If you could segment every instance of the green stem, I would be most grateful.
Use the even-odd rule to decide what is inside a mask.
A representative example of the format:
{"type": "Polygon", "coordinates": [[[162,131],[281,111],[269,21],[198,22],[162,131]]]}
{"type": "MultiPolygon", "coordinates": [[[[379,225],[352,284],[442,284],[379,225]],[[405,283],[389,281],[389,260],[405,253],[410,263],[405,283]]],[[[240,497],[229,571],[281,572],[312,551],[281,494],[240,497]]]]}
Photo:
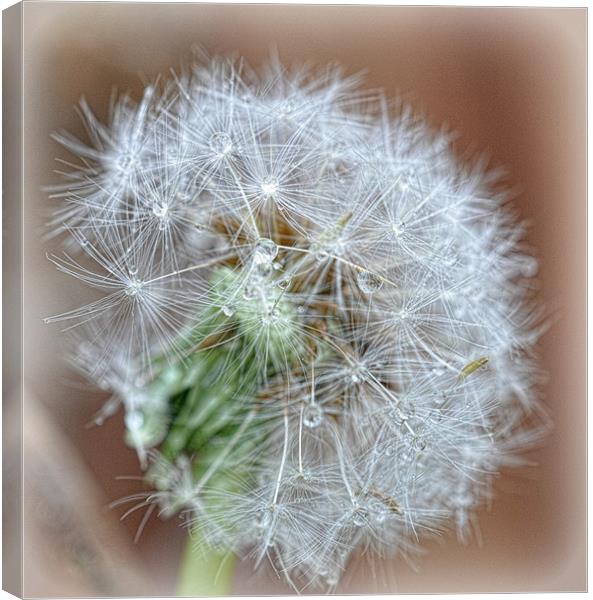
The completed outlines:
{"type": "Polygon", "coordinates": [[[230,552],[220,552],[208,546],[202,539],[198,531],[194,529],[193,533],[189,536],[183,553],[177,586],[177,596],[206,597],[226,596],[231,595],[234,569],[236,562],[236,557],[230,552]]]}

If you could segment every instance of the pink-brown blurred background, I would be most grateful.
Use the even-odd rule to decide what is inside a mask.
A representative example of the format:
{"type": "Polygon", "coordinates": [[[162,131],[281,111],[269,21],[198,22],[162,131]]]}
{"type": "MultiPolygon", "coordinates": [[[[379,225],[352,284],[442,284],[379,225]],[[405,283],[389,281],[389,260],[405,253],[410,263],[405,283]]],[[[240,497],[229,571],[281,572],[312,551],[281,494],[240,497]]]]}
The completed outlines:
{"type": "MultiPolygon", "coordinates": [[[[175,518],[165,523],[152,518],[136,546],[132,542],[141,514],[120,522],[121,511],[109,510],[107,503],[140,489],[138,482],[115,479],[117,475],[138,475],[136,456],[123,444],[121,417],[115,417],[100,428],[84,427],[103,398],[69,374],[58,347],[59,329],[43,324],[42,318],[74,306],[84,295],[83,288],[55,271],[44,256],[53,245],[41,239],[48,203],[40,187],[55,180],[55,157],[65,155],[48,137],[57,128],[83,134],[74,106],[82,94],[103,117],[113,86],[139,95],[144,81],[178,66],[194,43],[210,51],[240,53],[254,66],[265,60],[273,44],[285,63],[340,61],[350,73],[366,70],[366,87],[382,86],[390,96],[402,94],[437,127],[444,123],[461,135],[456,147],[462,157],[482,150],[490,156],[492,166],[504,166],[509,173],[508,184],[519,192],[514,204],[531,223],[529,241],[540,259],[541,296],[554,323],[541,342],[541,357],[550,379],[541,396],[555,423],[547,442],[531,455],[539,466],[503,475],[497,482],[495,503],[480,513],[482,544],[459,545],[453,534],[426,544],[427,553],[416,560],[417,571],[401,560],[383,564],[376,579],[366,568],[354,569],[338,592],[468,592],[584,590],[586,522],[585,267],[586,187],[586,9],[501,9],[403,7],[74,3],[32,2],[24,5],[25,174],[24,303],[25,461],[25,596],[118,595],[171,595],[185,533],[175,518]]],[[[268,572],[254,575],[247,562],[236,571],[236,594],[291,593],[268,572]]]]}

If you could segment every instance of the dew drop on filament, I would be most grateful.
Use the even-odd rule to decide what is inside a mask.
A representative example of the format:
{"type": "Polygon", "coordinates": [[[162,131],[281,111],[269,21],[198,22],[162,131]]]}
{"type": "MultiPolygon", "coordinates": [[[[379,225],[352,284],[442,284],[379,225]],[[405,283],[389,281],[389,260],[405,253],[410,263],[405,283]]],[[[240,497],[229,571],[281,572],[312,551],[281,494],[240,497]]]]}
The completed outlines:
{"type": "Polygon", "coordinates": [[[357,507],[354,511],[352,517],[353,524],[358,527],[363,527],[367,523],[368,519],[368,512],[365,508],[361,507],[357,507]]]}
{"type": "Polygon", "coordinates": [[[257,294],[255,288],[251,285],[249,285],[243,289],[243,299],[247,300],[251,300],[255,298],[257,294]]]}
{"type": "Polygon", "coordinates": [[[383,285],[383,281],[381,277],[369,271],[363,270],[358,273],[357,278],[357,284],[361,291],[369,294],[374,293],[380,290],[383,285]]]}
{"type": "Polygon", "coordinates": [[[304,426],[310,429],[313,429],[319,427],[323,421],[324,417],[324,412],[322,408],[316,404],[309,404],[304,408],[302,417],[304,426]]]}
{"type": "Polygon", "coordinates": [[[272,524],[273,518],[273,508],[271,507],[260,509],[256,517],[256,527],[263,530],[267,530],[272,524]]]}
{"type": "Polygon", "coordinates": [[[266,238],[261,238],[256,245],[254,256],[254,262],[259,265],[264,264],[272,264],[278,253],[278,246],[273,240],[266,238]]]}
{"type": "Polygon", "coordinates": [[[233,147],[232,141],[229,135],[223,132],[217,132],[212,134],[209,140],[209,146],[212,151],[217,155],[222,157],[228,155],[232,151],[233,147]]]}
{"type": "Polygon", "coordinates": [[[284,290],[288,288],[289,287],[291,283],[291,279],[289,277],[285,277],[283,278],[278,280],[277,285],[279,288],[284,290]]]}

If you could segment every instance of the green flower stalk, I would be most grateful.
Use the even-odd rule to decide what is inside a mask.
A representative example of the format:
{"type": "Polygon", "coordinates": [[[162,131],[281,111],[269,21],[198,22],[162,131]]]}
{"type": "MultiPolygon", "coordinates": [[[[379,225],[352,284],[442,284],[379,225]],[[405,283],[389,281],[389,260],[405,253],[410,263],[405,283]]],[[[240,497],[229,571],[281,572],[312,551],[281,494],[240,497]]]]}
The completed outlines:
{"type": "Polygon", "coordinates": [[[493,191],[491,174],[457,164],[445,133],[434,133],[407,108],[397,110],[379,93],[364,93],[337,68],[318,75],[301,69],[289,73],[274,61],[260,74],[219,58],[186,69],[171,82],[147,87],[139,104],[125,96],[114,99],[108,124],[101,124],[83,100],[80,105],[89,137],[86,142],[60,132],[54,138],[80,160],[51,191],[58,204],[51,226],[64,242],[64,254],[49,256],[60,271],[99,291],[97,300],[47,320],[67,323],[76,367],[113,395],[95,419],[99,423],[123,408],[127,443],[136,450],[149,491],[122,500],[165,517],[183,513],[191,533],[180,573],[179,595],[229,594],[236,557],[249,557],[256,566],[266,561],[295,589],[335,589],[353,553],[363,550],[370,559],[412,551],[425,536],[453,524],[461,538],[471,533],[475,508],[491,497],[491,482],[502,467],[517,465],[519,453],[539,439],[544,429],[536,396],[541,376],[532,350],[542,330],[540,312],[531,305],[531,288],[538,264],[521,243],[523,228],[504,207],[504,196],[493,191]]]}

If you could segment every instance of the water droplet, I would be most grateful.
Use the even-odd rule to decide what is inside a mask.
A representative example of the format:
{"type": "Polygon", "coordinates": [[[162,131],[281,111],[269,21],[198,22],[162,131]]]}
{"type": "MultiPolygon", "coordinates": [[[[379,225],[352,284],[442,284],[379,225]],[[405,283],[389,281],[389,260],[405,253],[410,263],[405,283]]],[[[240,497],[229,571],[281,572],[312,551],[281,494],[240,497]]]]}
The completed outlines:
{"type": "Polygon", "coordinates": [[[277,286],[282,289],[284,290],[288,288],[290,286],[291,282],[291,278],[283,278],[277,281],[277,286]]]}
{"type": "Polygon", "coordinates": [[[303,421],[303,425],[308,428],[312,429],[316,428],[321,425],[324,419],[324,411],[319,405],[315,404],[309,404],[304,408],[302,417],[303,421]]]}
{"type": "Polygon", "coordinates": [[[87,238],[81,235],[80,242],[81,247],[86,247],[88,244],[89,243],[87,238]]]}
{"type": "Polygon", "coordinates": [[[124,175],[128,175],[131,170],[137,166],[138,162],[134,155],[130,153],[123,153],[116,164],[116,168],[124,175]]]}
{"type": "Polygon", "coordinates": [[[368,372],[366,366],[363,363],[352,365],[351,374],[351,379],[352,383],[356,384],[364,381],[368,377],[368,372]]]}
{"type": "Polygon", "coordinates": [[[354,511],[352,517],[353,524],[358,527],[364,526],[368,521],[368,512],[365,508],[358,506],[354,511]]]}
{"type": "Polygon", "coordinates": [[[271,265],[278,253],[278,246],[273,240],[266,238],[262,238],[257,242],[253,259],[256,264],[263,264],[267,263],[271,265]]]}
{"type": "Polygon", "coordinates": [[[273,517],[272,513],[272,509],[273,508],[269,507],[264,509],[259,510],[257,515],[255,524],[257,528],[262,529],[268,529],[272,523],[272,519],[273,517]]]}
{"type": "Polygon", "coordinates": [[[360,271],[357,276],[357,283],[362,292],[370,294],[378,291],[382,288],[383,284],[383,279],[379,276],[371,272],[367,271],[360,271]]]}
{"type": "Polygon", "coordinates": [[[420,452],[424,450],[425,450],[426,446],[427,445],[425,440],[421,437],[420,436],[416,436],[412,441],[412,447],[415,451],[420,452]]]}
{"type": "Polygon", "coordinates": [[[244,299],[247,300],[251,300],[256,297],[257,293],[255,287],[250,285],[246,287],[245,287],[242,294],[244,299]]]}
{"type": "Polygon", "coordinates": [[[233,151],[233,145],[232,140],[229,135],[223,132],[216,132],[210,136],[209,142],[209,146],[212,151],[216,154],[221,157],[226,156],[233,151]]]}
{"type": "Polygon", "coordinates": [[[298,307],[297,305],[297,313],[300,314],[304,314],[305,310],[305,307],[303,305],[299,305],[298,307]]]}
{"type": "Polygon", "coordinates": [[[221,310],[225,316],[229,317],[233,316],[234,312],[233,308],[228,305],[223,305],[221,310]]]}
{"type": "MultiPolygon", "coordinates": [[[[128,271],[129,269],[129,273],[131,276],[135,276],[138,272],[138,268],[134,265],[130,265],[128,271]]],[[[129,251],[132,249],[130,248],[128,251],[129,251]]]]}
{"type": "Polygon", "coordinates": [[[275,115],[277,119],[286,119],[290,117],[294,110],[295,106],[293,102],[289,100],[286,100],[278,105],[275,110],[275,115]]]}
{"type": "Polygon", "coordinates": [[[51,318],[44,318],[43,320],[44,324],[49,324],[51,322],[51,318]]]}

